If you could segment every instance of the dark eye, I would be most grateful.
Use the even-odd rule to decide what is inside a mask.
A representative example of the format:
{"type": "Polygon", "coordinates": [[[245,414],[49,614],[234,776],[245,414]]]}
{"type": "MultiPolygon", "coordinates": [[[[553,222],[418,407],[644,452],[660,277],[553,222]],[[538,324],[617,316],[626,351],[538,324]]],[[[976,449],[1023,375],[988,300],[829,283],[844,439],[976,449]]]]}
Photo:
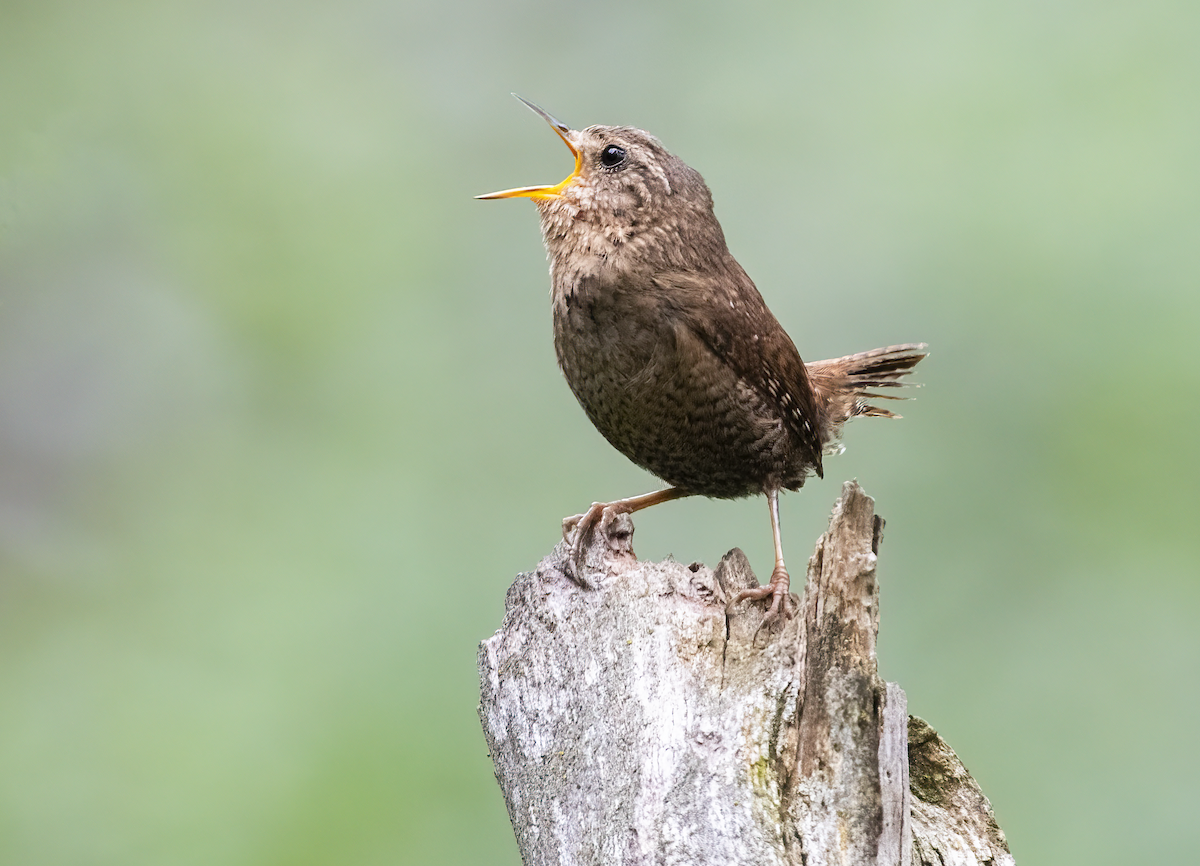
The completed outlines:
{"type": "Polygon", "coordinates": [[[610,144],[602,149],[600,156],[600,161],[603,166],[607,168],[615,168],[624,163],[627,157],[626,151],[622,148],[616,145],[610,144]]]}

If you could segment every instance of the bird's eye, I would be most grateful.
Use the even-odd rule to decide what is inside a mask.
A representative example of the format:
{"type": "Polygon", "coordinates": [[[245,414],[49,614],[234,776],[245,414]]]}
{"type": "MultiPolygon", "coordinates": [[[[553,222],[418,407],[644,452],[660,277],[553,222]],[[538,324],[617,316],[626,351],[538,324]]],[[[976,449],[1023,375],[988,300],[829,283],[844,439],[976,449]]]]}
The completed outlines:
{"type": "Polygon", "coordinates": [[[602,149],[600,156],[600,161],[603,166],[607,168],[616,168],[626,161],[627,155],[625,149],[613,144],[611,144],[602,149]]]}

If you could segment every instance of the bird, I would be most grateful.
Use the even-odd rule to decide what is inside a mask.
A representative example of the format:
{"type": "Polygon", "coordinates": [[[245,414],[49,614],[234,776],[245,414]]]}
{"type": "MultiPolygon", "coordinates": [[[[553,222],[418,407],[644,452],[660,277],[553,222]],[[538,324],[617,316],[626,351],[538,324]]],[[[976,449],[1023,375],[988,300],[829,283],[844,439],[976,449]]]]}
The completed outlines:
{"type": "Polygon", "coordinates": [[[900,417],[871,401],[900,397],[870,390],[904,385],[903,377],[928,354],[925,343],[907,343],[806,364],[754,284],[729,251],[705,180],[650,133],[634,127],[597,125],[575,131],[532,102],[512,94],[552,127],[574,156],[574,171],[558,184],[519,187],[476,196],[480,199],[530,198],[536,205],[549,263],[554,345],[561,373],[589,419],[612,447],[669,485],[662,490],[615,501],[594,503],[586,512],[564,519],[562,531],[577,564],[597,527],[614,516],[695,494],[720,500],[765,495],[769,508],[775,560],[769,583],[739,593],[731,602],[769,600],[762,623],[794,615],[780,531],[779,494],[800,489],[810,475],[823,476],[823,456],[839,451],[842,425],[854,416],[900,417]]]}

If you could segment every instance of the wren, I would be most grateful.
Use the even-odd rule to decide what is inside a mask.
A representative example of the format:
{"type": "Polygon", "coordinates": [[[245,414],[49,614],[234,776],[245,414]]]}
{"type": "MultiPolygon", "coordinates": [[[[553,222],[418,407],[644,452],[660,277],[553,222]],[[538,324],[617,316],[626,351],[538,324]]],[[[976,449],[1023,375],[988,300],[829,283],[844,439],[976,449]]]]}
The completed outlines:
{"type": "Polygon", "coordinates": [[[529,197],[536,204],[550,264],[554,341],[558,362],[571,390],[595,427],[618,451],[668,484],[666,489],[614,502],[594,503],[586,513],[563,520],[576,569],[592,533],[604,518],[690,495],[729,499],[763,494],[768,499],[776,560],[769,584],[742,592],[734,601],[772,598],[763,622],[793,613],[780,535],[778,500],[781,490],[798,490],[810,474],[823,475],[822,456],[836,449],[843,424],[856,415],[900,417],[869,401],[899,397],[870,391],[904,385],[903,378],[926,354],[926,344],[909,343],[806,364],[744,270],[729,252],[704,179],[646,131],[624,126],[594,126],[574,131],[531,102],[520,99],[550,125],[575,156],[575,170],[559,184],[516,188],[477,197],[483,199],[529,197]]]}

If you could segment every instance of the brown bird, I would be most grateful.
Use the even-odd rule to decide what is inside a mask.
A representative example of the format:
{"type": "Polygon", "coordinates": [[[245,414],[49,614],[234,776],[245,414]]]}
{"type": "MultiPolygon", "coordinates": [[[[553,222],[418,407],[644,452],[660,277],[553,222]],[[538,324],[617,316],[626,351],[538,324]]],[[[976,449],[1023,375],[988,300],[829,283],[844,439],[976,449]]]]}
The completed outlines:
{"type": "Polygon", "coordinates": [[[576,529],[571,560],[577,563],[601,518],[692,495],[729,499],[761,494],[768,498],[776,562],[768,585],[742,592],[735,601],[773,597],[764,621],[793,613],[777,515],[779,491],[800,489],[810,472],[822,476],[822,455],[836,449],[843,422],[857,415],[899,417],[867,400],[896,396],[867,393],[870,388],[893,388],[925,355],[925,344],[897,345],[807,365],[747,275],[729,252],[705,180],[648,133],[632,127],[596,126],[574,131],[532,103],[517,97],[549,123],[575,156],[575,170],[559,184],[516,188],[477,197],[483,199],[528,197],[537,205],[550,264],[554,340],[558,361],[569,386],[594,426],[617,450],[670,485],[666,489],[609,503],[594,503],[587,512],[564,520],[564,537],[576,529]]]}

